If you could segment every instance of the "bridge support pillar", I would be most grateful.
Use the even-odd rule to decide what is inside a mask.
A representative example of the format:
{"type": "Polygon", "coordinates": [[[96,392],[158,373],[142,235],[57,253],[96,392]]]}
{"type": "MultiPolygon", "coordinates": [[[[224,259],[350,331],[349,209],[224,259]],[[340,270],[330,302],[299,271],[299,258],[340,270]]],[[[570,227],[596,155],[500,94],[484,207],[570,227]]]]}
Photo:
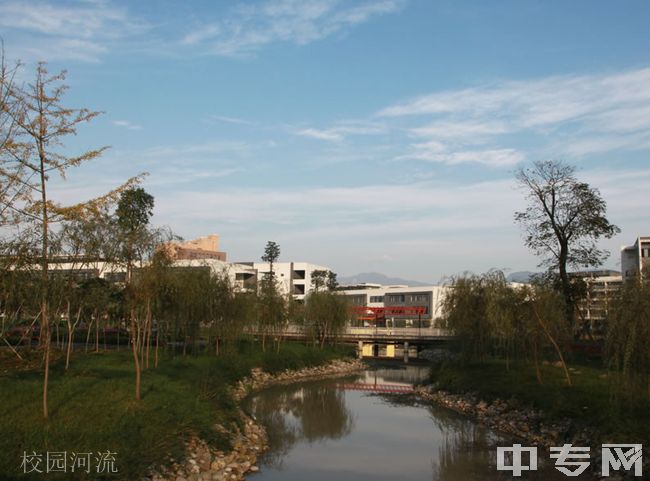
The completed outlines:
{"type": "Polygon", "coordinates": [[[409,361],[409,344],[406,340],[404,343],[404,363],[408,363],[409,361]]]}
{"type": "Polygon", "coordinates": [[[358,341],[358,358],[361,359],[363,358],[363,341],[358,341]]]}

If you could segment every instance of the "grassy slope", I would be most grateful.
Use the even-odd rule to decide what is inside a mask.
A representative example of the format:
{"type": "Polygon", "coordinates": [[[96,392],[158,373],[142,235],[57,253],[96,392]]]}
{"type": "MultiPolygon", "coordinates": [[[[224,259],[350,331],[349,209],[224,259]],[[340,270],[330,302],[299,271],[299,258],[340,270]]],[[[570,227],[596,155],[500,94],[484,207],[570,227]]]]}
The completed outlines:
{"type": "Polygon", "coordinates": [[[60,360],[54,367],[50,389],[50,422],[44,423],[41,417],[41,398],[42,374],[40,370],[9,370],[0,375],[0,480],[22,479],[63,480],[86,479],[80,475],[48,473],[36,476],[24,476],[20,467],[23,451],[41,453],[48,451],[89,452],[116,452],[119,474],[106,479],[137,479],[150,464],[165,461],[167,452],[179,458],[183,452],[183,439],[193,432],[223,449],[228,447],[228,440],[210,428],[216,423],[229,424],[238,422],[236,405],[228,394],[227,387],[249,373],[252,367],[259,366],[270,372],[319,364],[338,356],[342,352],[320,351],[300,345],[285,344],[279,354],[273,352],[261,353],[252,345],[240,346],[239,352],[226,354],[218,358],[210,356],[164,359],[158,369],[151,369],[143,373],[142,402],[134,401],[133,357],[128,352],[76,355],[69,372],[64,374],[60,360]]]}
{"type": "Polygon", "coordinates": [[[612,379],[604,369],[594,365],[575,365],[572,371],[572,387],[567,386],[561,369],[548,365],[542,366],[544,385],[539,385],[536,379],[534,369],[529,365],[514,364],[507,372],[504,362],[494,360],[481,365],[475,364],[461,366],[455,365],[438,366],[432,369],[432,381],[437,382],[441,388],[454,392],[478,391],[483,398],[517,399],[523,403],[541,409],[551,418],[566,417],[576,420],[582,424],[596,428],[604,436],[618,442],[627,442],[640,441],[646,443],[650,442],[650,403],[639,396],[634,403],[617,400],[611,394],[616,391],[612,384],[612,379]]]}

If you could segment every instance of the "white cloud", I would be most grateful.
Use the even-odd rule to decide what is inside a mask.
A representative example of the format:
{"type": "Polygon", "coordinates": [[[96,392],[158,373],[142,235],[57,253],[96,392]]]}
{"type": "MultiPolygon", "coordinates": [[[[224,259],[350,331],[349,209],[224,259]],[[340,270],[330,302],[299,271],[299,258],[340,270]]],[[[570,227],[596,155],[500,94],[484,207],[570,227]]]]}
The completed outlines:
{"type": "Polygon", "coordinates": [[[245,125],[252,126],[257,124],[254,122],[239,118],[227,116],[217,115],[209,115],[209,119],[232,124],[245,125]]]}
{"type": "MultiPolygon", "coordinates": [[[[641,109],[636,117],[642,119],[643,113],[650,105],[650,67],[616,74],[557,76],[525,81],[506,81],[489,86],[441,92],[419,97],[410,101],[389,106],[377,112],[380,117],[430,116],[446,116],[465,119],[475,126],[488,122],[498,122],[505,130],[514,131],[539,127],[556,127],[567,122],[585,122],[621,109],[623,114],[629,113],[629,109],[641,109]]],[[[610,115],[609,122],[615,128],[625,127],[622,123],[629,122],[626,115],[610,115]]]]}
{"type": "Polygon", "coordinates": [[[179,43],[189,46],[201,46],[207,54],[226,56],[234,56],[251,53],[269,44],[278,42],[302,45],[317,41],[345,31],[351,27],[366,22],[373,17],[394,12],[401,8],[404,0],[386,0],[378,2],[367,2],[353,6],[337,0],[281,0],[276,2],[267,1],[260,4],[240,6],[231,10],[223,19],[202,25],[184,36],[179,43]]]}
{"type": "Polygon", "coordinates": [[[468,163],[476,163],[485,165],[491,167],[507,167],[516,165],[525,159],[525,154],[514,149],[473,150],[445,152],[443,147],[441,147],[434,142],[429,142],[425,144],[416,144],[413,153],[399,156],[395,160],[415,159],[433,162],[438,162],[453,165],[468,163]]]}
{"type": "Polygon", "coordinates": [[[111,42],[145,30],[147,26],[132,19],[125,8],[116,6],[107,1],[73,1],[66,4],[44,1],[23,2],[10,0],[0,3],[0,28],[17,33],[17,38],[21,40],[18,47],[12,50],[13,54],[26,60],[51,60],[70,59],[96,63],[107,51],[111,42]]]}
{"type": "Polygon", "coordinates": [[[114,126],[125,128],[129,130],[141,130],[142,126],[133,123],[127,120],[115,120],[111,122],[114,126]]]}
{"type": "Polygon", "coordinates": [[[320,130],[312,128],[303,129],[296,132],[297,135],[302,136],[309,137],[321,140],[333,141],[337,142],[343,140],[343,136],[334,129],[320,130]]]}
{"type": "Polygon", "coordinates": [[[383,133],[387,131],[386,126],[377,122],[373,122],[353,120],[338,121],[334,127],[325,129],[307,128],[295,130],[293,133],[300,136],[309,137],[321,140],[340,142],[349,136],[370,135],[375,135],[383,133]]]}
{"type": "Polygon", "coordinates": [[[475,122],[471,120],[465,122],[455,121],[434,122],[424,126],[414,128],[410,131],[416,136],[443,139],[456,139],[476,143],[480,143],[483,138],[507,132],[506,126],[501,122],[497,121],[488,123],[475,122]]]}

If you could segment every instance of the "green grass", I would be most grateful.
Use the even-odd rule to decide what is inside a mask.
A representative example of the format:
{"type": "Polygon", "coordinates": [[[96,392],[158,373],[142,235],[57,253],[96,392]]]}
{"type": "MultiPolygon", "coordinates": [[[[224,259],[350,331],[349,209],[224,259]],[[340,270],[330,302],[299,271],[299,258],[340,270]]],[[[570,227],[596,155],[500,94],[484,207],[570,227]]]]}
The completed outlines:
{"type": "Polygon", "coordinates": [[[591,427],[603,436],[618,442],[650,442],[650,403],[640,394],[636,396],[633,402],[619,390],[617,396],[612,395],[617,392],[612,375],[605,369],[594,364],[569,366],[576,370],[571,372],[572,386],[566,386],[562,369],[549,365],[542,365],[543,385],[538,384],[533,366],[517,363],[511,365],[508,372],[504,361],[492,360],[483,364],[447,365],[433,366],[431,377],[441,388],[454,392],[465,392],[476,391],[486,400],[497,398],[506,399],[515,399],[523,404],[543,410],[550,419],[564,417],[570,418],[582,425],[591,427]]]}
{"type": "Polygon", "coordinates": [[[193,432],[221,449],[229,448],[229,439],[212,429],[215,423],[226,425],[240,423],[236,404],[228,394],[228,387],[249,373],[252,367],[259,366],[270,372],[319,364],[344,354],[341,350],[319,350],[296,344],[284,344],[279,353],[272,352],[262,353],[254,343],[241,343],[238,349],[220,356],[177,357],[162,360],[158,368],[143,371],[142,402],[134,401],[134,373],[131,353],[75,354],[69,372],[64,373],[61,360],[53,365],[49,394],[50,420],[44,423],[41,414],[42,372],[40,368],[29,370],[5,369],[0,377],[0,480],[32,480],[135,479],[144,474],[149,465],[162,463],[171,455],[178,458],[183,456],[183,441],[193,432]],[[20,466],[23,453],[68,452],[103,452],[114,451],[119,473],[105,478],[96,474],[87,478],[81,473],[52,473],[26,476],[20,466]]]}

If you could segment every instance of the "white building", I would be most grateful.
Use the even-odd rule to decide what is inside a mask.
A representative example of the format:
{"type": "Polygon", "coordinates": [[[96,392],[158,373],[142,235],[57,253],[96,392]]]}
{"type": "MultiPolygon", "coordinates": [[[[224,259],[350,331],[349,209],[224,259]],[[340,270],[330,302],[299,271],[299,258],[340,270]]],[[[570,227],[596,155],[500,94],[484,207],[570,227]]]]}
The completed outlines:
{"type": "MultiPolygon", "coordinates": [[[[341,286],[339,292],[347,297],[351,305],[357,308],[356,312],[363,312],[363,307],[374,308],[389,308],[382,317],[375,320],[387,326],[396,327],[436,327],[436,322],[442,315],[442,306],[445,293],[451,287],[443,286],[427,286],[411,287],[402,285],[384,286],[377,284],[359,284],[347,286],[341,286]],[[416,314],[414,308],[424,308],[424,313],[416,314]]],[[[360,325],[368,324],[371,316],[369,312],[367,316],[361,315],[351,321],[360,325]]]]}
{"type": "MultiPolygon", "coordinates": [[[[305,296],[311,291],[312,283],[312,275],[314,271],[330,271],[331,269],[327,267],[303,262],[278,262],[273,264],[274,277],[278,283],[280,289],[283,294],[291,293],[296,300],[304,300],[305,296]]],[[[259,283],[270,270],[269,263],[260,262],[242,263],[256,271],[257,279],[259,283]]]]}
{"type": "Polygon", "coordinates": [[[583,327],[589,331],[593,335],[599,336],[603,335],[610,308],[623,282],[623,278],[619,272],[608,270],[599,270],[595,271],[587,271],[570,273],[571,277],[580,278],[584,281],[586,290],[583,297],[578,300],[577,307],[580,320],[584,322],[583,327]]]}
{"type": "Polygon", "coordinates": [[[621,250],[621,269],[624,280],[630,280],[642,274],[648,275],[650,267],[650,237],[644,236],[636,239],[634,244],[630,246],[624,246],[621,250]]]}

